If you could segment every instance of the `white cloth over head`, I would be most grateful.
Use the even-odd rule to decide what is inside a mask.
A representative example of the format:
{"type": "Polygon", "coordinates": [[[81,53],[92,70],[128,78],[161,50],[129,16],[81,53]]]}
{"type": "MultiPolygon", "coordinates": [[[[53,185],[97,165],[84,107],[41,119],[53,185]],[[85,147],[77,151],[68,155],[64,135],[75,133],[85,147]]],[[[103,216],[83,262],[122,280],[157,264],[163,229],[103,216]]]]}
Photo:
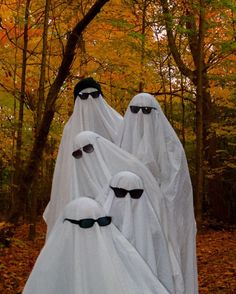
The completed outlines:
{"type": "Polygon", "coordinates": [[[134,246],[150,267],[153,272],[167,289],[172,293],[184,293],[182,273],[176,260],[171,260],[167,240],[147,194],[143,184],[141,178],[132,172],[122,171],[113,176],[107,188],[106,192],[101,194],[101,195],[97,200],[102,204],[108,215],[112,216],[113,222],[130,243],[134,246]]]}
{"type": "Polygon", "coordinates": [[[123,150],[113,143],[93,132],[88,131],[84,131],[75,136],[74,143],[74,151],[81,150],[82,154],[81,158],[74,158],[75,164],[74,163],[75,170],[72,179],[72,199],[82,196],[85,196],[95,198],[101,193],[113,175],[124,170],[136,173],[142,180],[145,188],[149,196],[157,217],[164,220],[165,211],[163,197],[157,182],[147,167],[133,155],[123,150]],[[89,145],[93,145],[93,151],[87,154],[83,149],[89,145]]]}
{"type": "MultiPolygon", "coordinates": [[[[67,203],[72,200],[82,196],[96,198],[100,193],[113,175],[120,171],[126,170],[129,171],[134,172],[141,177],[145,187],[153,199],[150,199],[154,208],[155,212],[160,219],[161,223],[164,222],[165,216],[164,200],[158,184],[148,168],[134,156],[123,150],[110,141],[95,133],[90,131],[84,131],[75,136],[72,149],[73,151],[81,152],[82,156],[78,158],[73,157],[71,151],[70,154],[72,163],[70,172],[70,187],[67,192],[65,189],[63,193],[53,194],[50,201],[50,213],[48,213],[48,220],[50,217],[50,223],[55,223],[55,221],[67,203]],[[93,151],[88,154],[85,146],[89,146],[92,145],[93,151]]],[[[61,180],[63,186],[63,177],[61,180]]]]}
{"type": "Polygon", "coordinates": [[[63,213],[59,218],[37,260],[27,282],[22,294],[75,294],[79,293],[86,294],[164,294],[170,294],[160,282],[153,274],[150,269],[135,249],[123,236],[115,226],[111,223],[108,225],[100,226],[97,220],[107,216],[103,208],[93,199],[82,197],[71,202],[67,205],[63,213]],[[93,226],[85,228],[80,226],[77,221],[92,219],[93,226]]]}
{"type": "MultiPolygon", "coordinates": [[[[63,200],[66,194],[70,194],[70,187],[71,174],[73,162],[71,154],[73,150],[73,140],[76,134],[82,131],[91,130],[101,135],[109,140],[113,141],[117,135],[117,131],[122,121],[122,116],[111,107],[108,104],[100,94],[98,98],[92,98],[91,95],[85,100],[80,99],[80,97],[76,98],[73,112],[64,128],[54,171],[51,193],[50,201],[44,213],[44,218],[47,224],[47,229],[49,233],[54,224],[55,219],[51,215],[51,199],[56,206],[58,204],[52,199],[57,198],[63,200]]],[[[81,91],[81,93],[90,93],[98,90],[94,88],[86,88],[81,91]]],[[[63,206],[60,202],[56,210],[60,213],[63,206]]],[[[68,203],[65,199],[64,204],[68,203]]]]}
{"type": "Polygon", "coordinates": [[[153,96],[147,93],[141,93],[133,97],[130,102],[124,117],[120,131],[119,131],[117,143],[120,147],[136,156],[148,167],[159,183],[166,203],[168,228],[168,237],[171,242],[177,258],[181,266],[184,278],[185,290],[185,294],[194,294],[198,293],[195,239],[196,235],[196,227],[193,206],[193,198],[192,187],[186,157],[183,147],[174,130],[163,113],[159,104],[153,96]],[[141,108],[137,113],[131,112],[130,106],[151,107],[151,112],[148,114],[143,113],[141,108]]]}

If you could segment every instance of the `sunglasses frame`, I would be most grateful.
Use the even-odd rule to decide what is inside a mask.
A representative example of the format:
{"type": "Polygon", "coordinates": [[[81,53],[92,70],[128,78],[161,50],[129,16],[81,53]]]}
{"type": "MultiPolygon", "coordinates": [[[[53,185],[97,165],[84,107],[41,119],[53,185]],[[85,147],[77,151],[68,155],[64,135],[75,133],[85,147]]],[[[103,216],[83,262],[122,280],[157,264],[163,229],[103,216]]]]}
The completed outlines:
{"type": "Polygon", "coordinates": [[[84,229],[93,227],[94,223],[97,222],[99,226],[106,226],[110,224],[112,219],[112,217],[110,216],[105,216],[97,219],[89,218],[77,220],[72,219],[68,218],[66,218],[62,221],[68,221],[74,224],[78,225],[82,228],[84,228],[84,229]],[[105,223],[103,222],[106,221],[105,223]],[[87,226],[86,224],[87,221],[87,226]]]}
{"type": "Polygon", "coordinates": [[[136,114],[137,113],[141,110],[140,109],[142,110],[143,114],[150,114],[153,108],[154,109],[156,110],[157,108],[154,107],[144,106],[130,105],[130,108],[131,112],[136,114]]]}
{"type": "Polygon", "coordinates": [[[81,148],[74,151],[73,150],[72,156],[76,158],[77,159],[81,158],[83,154],[82,150],[86,153],[92,153],[94,150],[94,148],[92,144],[88,144],[86,145],[81,148]]]}
{"type": "Polygon", "coordinates": [[[110,187],[114,192],[115,196],[118,198],[125,198],[125,196],[129,193],[131,198],[134,199],[139,199],[142,195],[144,190],[142,189],[137,189],[127,190],[123,188],[115,187],[110,186],[110,187]],[[138,195],[135,194],[139,193],[138,194],[138,195]]]}
{"type": "Polygon", "coordinates": [[[99,98],[99,96],[101,93],[101,92],[97,90],[97,91],[92,92],[88,93],[78,93],[78,97],[79,96],[81,100],[87,100],[90,95],[92,95],[90,96],[94,99],[99,98]]]}

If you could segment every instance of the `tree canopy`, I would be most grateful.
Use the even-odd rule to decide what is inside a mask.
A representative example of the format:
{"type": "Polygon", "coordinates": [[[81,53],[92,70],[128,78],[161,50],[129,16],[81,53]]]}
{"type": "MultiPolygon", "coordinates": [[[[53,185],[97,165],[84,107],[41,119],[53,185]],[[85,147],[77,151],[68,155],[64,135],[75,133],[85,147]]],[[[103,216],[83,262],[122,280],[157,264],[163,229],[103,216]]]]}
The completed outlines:
{"type": "Polygon", "coordinates": [[[235,221],[235,214],[230,206],[236,206],[234,199],[236,167],[235,162],[236,141],[235,122],[236,113],[235,82],[236,78],[235,65],[235,4],[229,0],[170,1],[134,0],[105,0],[89,1],[59,0],[35,1],[27,0],[11,1],[0,1],[1,12],[0,19],[0,91],[0,114],[1,120],[0,139],[0,200],[4,211],[12,211],[11,215],[29,214],[34,205],[36,212],[46,205],[50,191],[50,181],[63,127],[73,108],[73,87],[81,77],[92,76],[101,83],[106,100],[123,115],[131,98],[140,91],[148,92],[155,95],[161,104],[168,118],[182,141],[187,154],[197,202],[200,214],[207,208],[219,217],[235,221]],[[35,192],[34,183],[39,188],[35,192]]]}

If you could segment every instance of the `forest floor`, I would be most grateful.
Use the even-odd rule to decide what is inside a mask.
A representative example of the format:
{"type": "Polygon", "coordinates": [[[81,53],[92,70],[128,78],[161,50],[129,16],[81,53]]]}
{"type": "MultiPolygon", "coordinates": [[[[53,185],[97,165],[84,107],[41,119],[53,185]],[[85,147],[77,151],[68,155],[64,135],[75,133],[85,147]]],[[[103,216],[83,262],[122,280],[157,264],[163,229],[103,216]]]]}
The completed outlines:
{"type": "MultiPolygon", "coordinates": [[[[197,238],[198,271],[199,279],[199,294],[204,294],[208,293],[215,294],[236,294],[236,227],[230,227],[226,228],[219,226],[213,226],[207,225],[198,233],[197,238]]],[[[44,243],[46,226],[41,219],[37,224],[37,233],[34,241],[28,241],[28,224],[23,224],[18,227],[13,236],[8,239],[11,243],[5,242],[2,243],[0,238],[0,294],[20,294],[38,255],[44,243]]],[[[8,224],[2,222],[0,225],[0,231],[7,232],[8,224]]]]}

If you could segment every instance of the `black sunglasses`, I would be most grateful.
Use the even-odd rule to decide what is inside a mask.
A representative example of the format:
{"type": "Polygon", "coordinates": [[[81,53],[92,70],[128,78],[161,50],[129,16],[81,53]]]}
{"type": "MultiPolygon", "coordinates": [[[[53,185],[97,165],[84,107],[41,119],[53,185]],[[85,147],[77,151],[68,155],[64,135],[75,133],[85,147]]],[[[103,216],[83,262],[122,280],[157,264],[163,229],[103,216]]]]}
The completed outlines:
{"type": "Polygon", "coordinates": [[[119,198],[124,198],[127,194],[128,193],[129,193],[131,198],[135,199],[139,199],[141,196],[143,192],[143,189],[139,189],[127,190],[122,188],[114,187],[110,186],[110,187],[114,192],[116,197],[119,198]]]}
{"type": "Polygon", "coordinates": [[[96,221],[99,225],[100,226],[106,226],[110,224],[112,219],[110,216],[105,216],[97,219],[94,219],[90,218],[77,220],[66,218],[65,218],[63,222],[66,221],[68,221],[74,224],[78,225],[82,228],[89,228],[93,226],[96,221]]]}
{"type": "Polygon", "coordinates": [[[89,145],[86,145],[80,149],[77,150],[72,153],[72,156],[76,158],[77,159],[81,158],[83,153],[82,154],[82,150],[86,153],[90,153],[94,151],[94,148],[92,144],[87,144],[89,145]]]}
{"type": "Polygon", "coordinates": [[[99,91],[93,91],[95,92],[87,93],[78,93],[78,96],[83,100],[89,99],[88,98],[90,94],[94,99],[99,97],[100,93],[99,91]]]}
{"type": "Polygon", "coordinates": [[[138,113],[140,109],[142,110],[143,114],[150,114],[152,110],[152,109],[156,109],[155,107],[151,107],[145,106],[141,107],[143,106],[136,106],[132,105],[131,107],[130,105],[130,109],[132,113],[138,113]]]}

